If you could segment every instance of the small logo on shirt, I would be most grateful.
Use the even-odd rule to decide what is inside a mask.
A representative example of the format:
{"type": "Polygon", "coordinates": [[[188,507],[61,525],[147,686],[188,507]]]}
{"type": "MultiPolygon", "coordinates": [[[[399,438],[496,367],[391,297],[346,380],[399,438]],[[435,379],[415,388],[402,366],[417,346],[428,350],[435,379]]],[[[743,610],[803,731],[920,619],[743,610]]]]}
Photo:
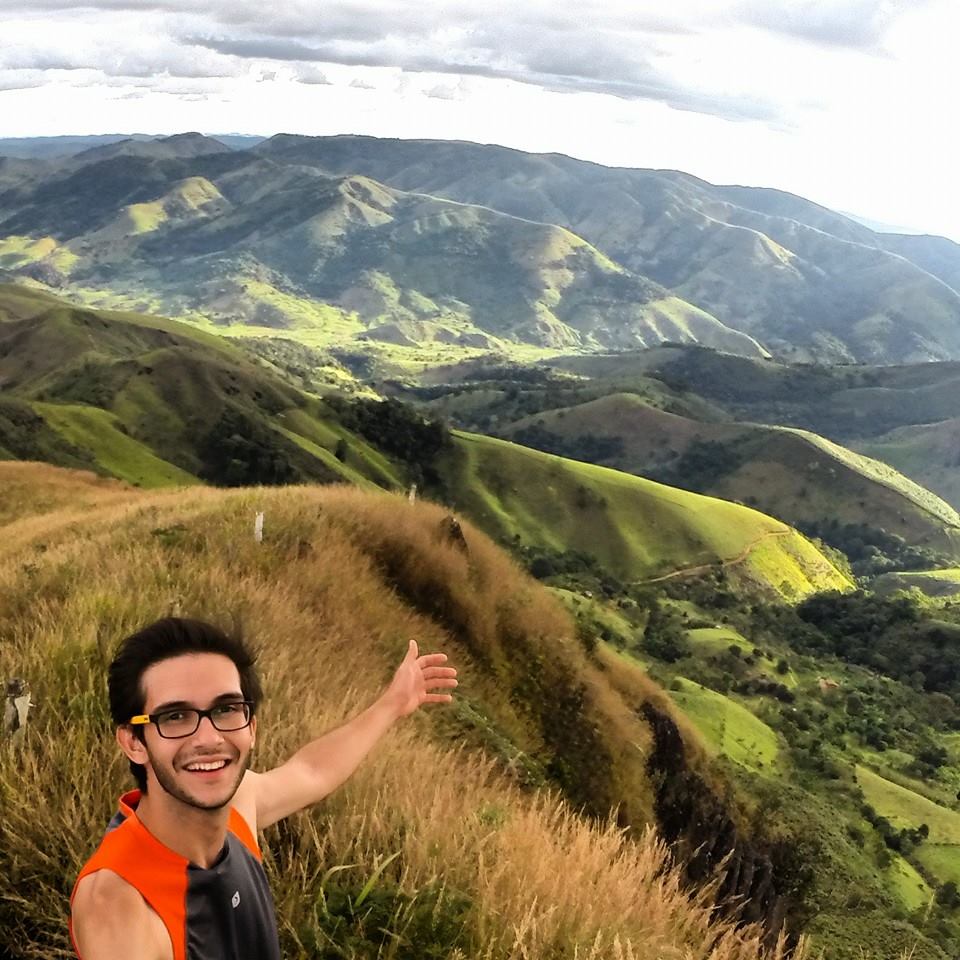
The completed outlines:
{"type": "Polygon", "coordinates": [[[233,909],[237,908],[240,902],[240,896],[239,891],[236,891],[233,896],[231,901],[233,909]]]}

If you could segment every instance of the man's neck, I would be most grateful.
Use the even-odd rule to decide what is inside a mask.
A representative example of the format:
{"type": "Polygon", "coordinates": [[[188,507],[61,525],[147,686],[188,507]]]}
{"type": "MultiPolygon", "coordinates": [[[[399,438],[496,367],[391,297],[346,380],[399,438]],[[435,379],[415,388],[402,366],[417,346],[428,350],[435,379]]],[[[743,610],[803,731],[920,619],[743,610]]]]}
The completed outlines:
{"type": "Polygon", "coordinates": [[[136,816],[155,838],[170,849],[202,868],[210,868],[219,856],[225,843],[229,818],[229,805],[216,810],[205,810],[192,807],[168,795],[157,786],[154,793],[143,793],[136,809],[136,816]]]}

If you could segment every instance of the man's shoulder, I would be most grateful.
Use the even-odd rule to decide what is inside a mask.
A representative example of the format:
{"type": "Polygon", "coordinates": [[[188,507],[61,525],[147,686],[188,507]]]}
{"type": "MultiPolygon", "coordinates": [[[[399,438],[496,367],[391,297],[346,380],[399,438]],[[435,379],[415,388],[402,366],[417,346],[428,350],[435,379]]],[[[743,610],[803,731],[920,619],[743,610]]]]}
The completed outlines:
{"type": "Polygon", "coordinates": [[[134,955],[150,960],[171,960],[173,955],[170,937],[161,919],[150,907],[135,887],[111,870],[104,868],[82,877],[77,884],[72,900],[71,911],[72,930],[81,957],[87,960],[117,956],[115,952],[121,948],[126,955],[134,955]]]}
{"type": "Polygon", "coordinates": [[[247,826],[254,841],[258,830],[257,805],[257,796],[262,775],[248,769],[245,773],[237,790],[230,804],[243,819],[247,826]]]}
{"type": "Polygon", "coordinates": [[[73,898],[73,912],[99,909],[108,906],[122,905],[134,911],[138,909],[149,910],[148,906],[136,888],[110,869],[102,868],[86,875],[78,881],[73,898]]]}

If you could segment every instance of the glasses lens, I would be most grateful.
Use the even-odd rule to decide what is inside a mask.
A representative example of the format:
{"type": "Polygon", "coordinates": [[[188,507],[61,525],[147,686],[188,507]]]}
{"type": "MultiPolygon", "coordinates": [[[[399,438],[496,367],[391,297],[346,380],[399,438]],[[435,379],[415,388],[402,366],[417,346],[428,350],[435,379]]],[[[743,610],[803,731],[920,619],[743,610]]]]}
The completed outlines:
{"type": "Polygon", "coordinates": [[[244,728],[250,721],[250,709],[248,704],[238,702],[234,703],[225,703],[213,708],[211,712],[211,718],[216,728],[221,731],[232,731],[244,728]]]}
{"type": "Polygon", "coordinates": [[[177,738],[191,735],[197,729],[199,722],[199,716],[197,710],[187,709],[165,712],[157,717],[157,725],[160,735],[167,738],[177,738]]]}

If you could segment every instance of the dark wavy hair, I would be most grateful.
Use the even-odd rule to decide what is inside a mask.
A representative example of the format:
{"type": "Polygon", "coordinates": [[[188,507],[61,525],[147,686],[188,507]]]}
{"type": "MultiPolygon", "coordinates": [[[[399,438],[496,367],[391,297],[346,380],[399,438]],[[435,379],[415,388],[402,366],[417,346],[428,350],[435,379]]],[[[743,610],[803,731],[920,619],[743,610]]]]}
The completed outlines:
{"type": "MultiPolygon", "coordinates": [[[[213,653],[226,656],[237,666],[244,698],[253,702],[253,714],[262,699],[262,691],[256,668],[256,654],[246,643],[238,630],[230,634],[216,626],[199,620],[170,617],[158,620],[123,640],[109,668],[108,685],[111,716],[117,727],[127,724],[131,717],[142,713],[145,707],[146,695],[142,685],[143,674],[152,664],[184,654],[213,653]]],[[[130,760],[130,768],[140,790],[145,792],[147,788],[146,768],[130,760]]],[[[134,727],[136,734],[143,742],[144,734],[142,727],[134,727]]]]}

